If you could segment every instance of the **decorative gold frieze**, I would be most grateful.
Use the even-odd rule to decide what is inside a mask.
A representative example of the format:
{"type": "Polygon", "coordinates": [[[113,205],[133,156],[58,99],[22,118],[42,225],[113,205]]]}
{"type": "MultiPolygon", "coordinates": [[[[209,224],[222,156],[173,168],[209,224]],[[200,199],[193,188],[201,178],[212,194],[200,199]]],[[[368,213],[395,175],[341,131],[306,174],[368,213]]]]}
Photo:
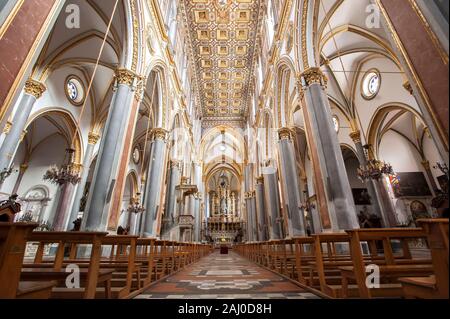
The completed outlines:
{"type": "Polygon", "coordinates": [[[325,76],[320,68],[316,67],[312,67],[308,69],[307,69],[301,74],[301,78],[303,79],[305,86],[309,86],[313,84],[319,84],[323,86],[326,86],[328,81],[327,77],[325,76]]]}
{"type": "Polygon", "coordinates": [[[260,176],[262,177],[257,177],[256,182],[256,183],[260,185],[263,184],[264,184],[264,177],[260,176]]]}
{"type": "Polygon", "coordinates": [[[39,99],[43,94],[46,90],[46,86],[40,82],[37,81],[30,78],[26,81],[24,90],[25,92],[26,93],[33,96],[37,99],[39,99]]]}
{"type": "Polygon", "coordinates": [[[13,123],[11,121],[7,121],[7,122],[3,130],[3,133],[8,134],[9,134],[10,131],[12,127],[13,123]]]}
{"type": "Polygon", "coordinates": [[[154,140],[159,139],[161,140],[165,140],[167,138],[168,132],[167,130],[160,128],[156,128],[152,130],[151,135],[153,139],[154,140]]]}
{"type": "Polygon", "coordinates": [[[96,145],[98,142],[100,138],[100,135],[96,133],[92,132],[90,132],[88,136],[88,143],[92,145],[96,145]]]}
{"type": "Polygon", "coordinates": [[[118,84],[124,84],[130,86],[132,86],[134,82],[134,80],[138,77],[137,74],[130,70],[124,69],[117,69],[115,73],[115,77],[116,79],[118,84]]]}
{"type": "Polygon", "coordinates": [[[291,129],[287,128],[280,128],[278,132],[280,141],[281,140],[285,139],[289,140],[292,140],[292,133],[291,129]]]}
{"type": "Polygon", "coordinates": [[[355,131],[350,133],[350,137],[356,145],[356,143],[361,143],[361,132],[359,131],[355,131]]]}

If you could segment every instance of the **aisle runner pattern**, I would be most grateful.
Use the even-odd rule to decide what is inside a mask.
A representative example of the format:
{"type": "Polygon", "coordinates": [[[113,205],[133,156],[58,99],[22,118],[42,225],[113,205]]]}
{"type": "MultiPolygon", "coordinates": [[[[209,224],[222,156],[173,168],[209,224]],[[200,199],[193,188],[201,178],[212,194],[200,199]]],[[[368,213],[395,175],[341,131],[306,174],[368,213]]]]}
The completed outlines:
{"type": "Polygon", "coordinates": [[[258,266],[232,252],[228,255],[221,255],[217,252],[197,263],[170,277],[157,284],[136,298],[141,299],[318,299],[318,297],[304,290],[288,280],[258,266]]]}

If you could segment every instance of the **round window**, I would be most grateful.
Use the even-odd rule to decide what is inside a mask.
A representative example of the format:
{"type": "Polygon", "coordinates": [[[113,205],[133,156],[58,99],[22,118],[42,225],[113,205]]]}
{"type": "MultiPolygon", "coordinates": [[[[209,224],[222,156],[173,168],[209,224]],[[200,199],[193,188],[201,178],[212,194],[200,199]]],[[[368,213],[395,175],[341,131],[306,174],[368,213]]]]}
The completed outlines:
{"type": "Polygon", "coordinates": [[[140,152],[138,148],[135,148],[133,152],[133,160],[135,164],[138,164],[140,160],[140,152]]]}
{"type": "Polygon", "coordinates": [[[67,97],[71,103],[77,106],[79,106],[84,103],[85,96],[85,92],[84,87],[81,81],[78,77],[74,76],[69,76],[66,81],[65,88],[65,92],[67,97]]]}
{"type": "Polygon", "coordinates": [[[380,73],[376,70],[369,70],[365,75],[362,82],[362,94],[365,99],[373,99],[378,93],[380,89],[381,82],[381,78],[380,73]]]}
{"type": "Polygon", "coordinates": [[[339,132],[340,128],[340,124],[339,119],[336,115],[332,117],[333,121],[334,128],[336,132],[339,132]]]}

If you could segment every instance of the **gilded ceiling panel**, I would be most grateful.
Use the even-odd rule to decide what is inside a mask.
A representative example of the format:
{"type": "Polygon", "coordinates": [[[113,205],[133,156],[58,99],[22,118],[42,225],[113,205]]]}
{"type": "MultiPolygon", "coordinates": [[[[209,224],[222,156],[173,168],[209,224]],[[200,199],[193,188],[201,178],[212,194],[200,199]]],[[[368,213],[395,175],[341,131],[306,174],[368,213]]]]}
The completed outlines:
{"type": "Polygon", "coordinates": [[[245,120],[248,109],[248,103],[251,93],[257,47],[257,38],[262,16],[262,7],[263,0],[183,0],[181,8],[189,36],[191,53],[196,69],[195,70],[203,119],[204,122],[218,123],[226,121],[233,123],[245,120]]]}

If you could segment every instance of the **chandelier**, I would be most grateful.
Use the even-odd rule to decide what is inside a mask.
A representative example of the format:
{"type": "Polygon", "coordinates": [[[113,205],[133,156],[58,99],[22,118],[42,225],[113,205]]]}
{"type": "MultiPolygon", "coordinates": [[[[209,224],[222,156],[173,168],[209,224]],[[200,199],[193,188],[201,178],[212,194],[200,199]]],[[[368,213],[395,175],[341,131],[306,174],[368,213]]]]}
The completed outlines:
{"type": "Polygon", "coordinates": [[[75,150],[71,148],[66,149],[66,157],[68,158],[67,162],[60,167],[53,165],[47,170],[43,178],[45,180],[57,185],[62,186],[66,184],[70,183],[74,185],[78,184],[81,180],[81,178],[79,175],[79,167],[73,163],[75,150]]]}
{"type": "MultiPolygon", "coordinates": [[[[366,181],[370,179],[377,181],[381,179],[383,175],[387,175],[391,176],[396,174],[395,173],[391,165],[382,161],[375,159],[368,159],[366,166],[360,166],[357,170],[358,178],[363,181],[366,181]]],[[[371,148],[370,144],[363,147],[366,149],[366,157],[374,157],[372,156],[367,156],[371,152],[371,148]]]]}
{"type": "Polygon", "coordinates": [[[132,200],[132,201],[128,207],[126,212],[136,214],[142,213],[145,211],[145,207],[144,206],[140,204],[140,199],[139,201],[140,195],[139,193],[138,193],[136,198],[132,200]]]}

